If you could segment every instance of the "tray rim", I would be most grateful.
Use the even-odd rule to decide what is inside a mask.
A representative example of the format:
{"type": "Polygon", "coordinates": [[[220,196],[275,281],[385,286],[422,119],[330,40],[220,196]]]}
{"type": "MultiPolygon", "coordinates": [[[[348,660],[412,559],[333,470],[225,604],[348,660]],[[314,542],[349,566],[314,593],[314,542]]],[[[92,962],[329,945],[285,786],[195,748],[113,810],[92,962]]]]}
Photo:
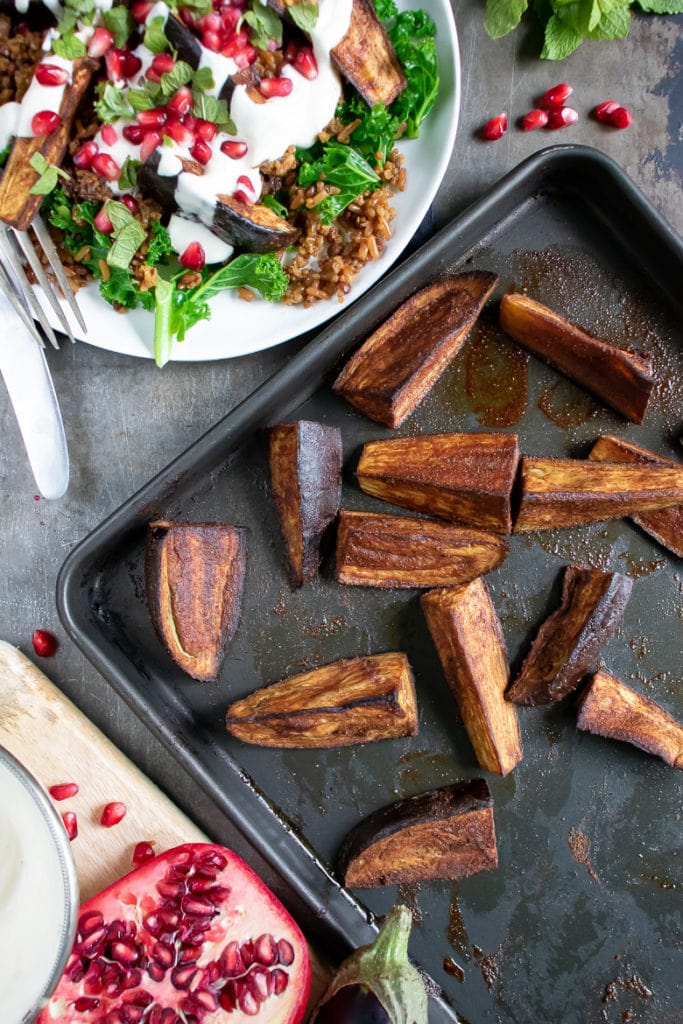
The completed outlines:
{"type": "MultiPolygon", "coordinates": [[[[563,145],[546,148],[524,160],[386,275],[355,304],[322,330],[295,356],[131,496],[78,543],[61,566],[55,586],[59,618],[71,639],[177,761],[192,775],[214,803],[304,903],[333,939],[353,946],[370,940],[374,932],[373,915],[331,875],[310,845],[289,826],[282,811],[269,801],[231,755],[221,752],[224,760],[230,761],[249,793],[249,802],[260,802],[292,847],[292,856],[304,856],[318,888],[314,893],[300,873],[283,868],[266,836],[239,818],[230,798],[218,787],[197,757],[180,743],[171,726],[161,723],[147,709],[141,692],[118,667],[108,644],[105,648],[94,641],[92,618],[81,614],[82,583],[88,571],[111,555],[112,547],[146,523],[153,510],[152,503],[169,502],[175,488],[187,488],[224,463],[230,451],[238,448],[271,401],[284,390],[289,391],[292,410],[319,388],[300,384],[329,363],[332,352],[337,359],[344,354],[337,337],[339,330],[364,319],[365,307],[384,303],[379,319],[396,306],[395,291],[425,262],[433,262],[435,252],[454,236],[464,240],[473,235],[473,245],[484,232],[478,226],[500,208],[505,209],[519,190],[528,201],[575,161],[590,165],[594,172],[613,184],[632,211],[644,220],[660,249],[664,246],[683,267],[683,240],[614,160],[589,146],[563,145]],[[320,896],[320,887],[339,900],[333,920],[320,896]],[[223,448],[221,457],[214,459],[212,453],[223,448]],[[381,291],[392,297],[377,300],[381,291]]],[[[459,1019],[444,995],[431,997],[448,1020],[459,1019]]],[[[459,248],[454,258],[462,259],[472,245],[459,248]]],[[[515,200],[509,213],[520,207],[520,199],[515,200]]],[[[660,283],[673,300],[675,292],[660,283]]]]}

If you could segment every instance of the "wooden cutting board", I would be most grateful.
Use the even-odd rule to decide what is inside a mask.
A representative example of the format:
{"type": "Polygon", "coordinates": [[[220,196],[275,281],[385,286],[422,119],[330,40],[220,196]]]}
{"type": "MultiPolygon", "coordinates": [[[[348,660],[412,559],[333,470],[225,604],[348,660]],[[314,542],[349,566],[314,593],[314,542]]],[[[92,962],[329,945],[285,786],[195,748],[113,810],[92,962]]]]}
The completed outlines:
{"type": "MultiPolygon", "coordinates": [[[[58,783],[76,781],[81,789],[75,798],[56,804],[60,811],[74,810],[78,817],[78,836],[72,844],[83,902],[132,869],[132,850],[140,840],[153,841],[155,850],[160,852],[184,842],[208,841],[206,835],[184,814],[66,698],[37,667],[18,650],[4,641],[0,641],[0,744],[12,753],[47,788],[58,783]],[[122,822],[111,828],[101,827],[100,818],[103,806],[114,799],[125,802],[129,810],[122,822]]],[[[312,952],[313,980],[311,997],[317,999],[329,981],[330,973],[312,952]]]]}

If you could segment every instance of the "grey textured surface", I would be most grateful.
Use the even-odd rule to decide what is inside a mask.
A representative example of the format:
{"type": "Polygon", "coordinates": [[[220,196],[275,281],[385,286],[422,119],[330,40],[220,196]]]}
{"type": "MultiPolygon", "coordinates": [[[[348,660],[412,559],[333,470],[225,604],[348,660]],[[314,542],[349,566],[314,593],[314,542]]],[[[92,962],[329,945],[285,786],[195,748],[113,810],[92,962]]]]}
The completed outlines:
{"type": "MultiPolygon", "coordinates": [[[[83,344],[48,353],[64,417],[72,461],[72,480],[66,497],[55,503],[34,500],[35,492],[15,422],[4,393],[0,391],[0,523],[0,635],[33,657],[30,637],[36,626],[53,630],[63,640],[55,659],[40,664],[56,682],[107,734],[207,829],[227,840],[233,838],[217,821],[209,803],[65,637],[57,620],[54,599],[55,576],[67,552],[98,522],[283,363],[297,348],[291,344],[258,355],[212,364],[170,364],[160,373],[153,364],[110,354],[83,344]]],[[[451,164],[432,211],[432,226],[440,226],[527,155],[553,142],[577,141],[598,147],[619,161],[637,184],[678,230],[683,232],[683,145],[679,139],[683,114],[683,19],[637,17],[627,41],[586,45],[560,65],[537,60],[538,44],[523,31],[494,43],[485,36],[482,25],[483,2],[455,3],[463,66],[463,91],[460,128],[451,164]],[[474,135],[479,124],[502,109],[517,117],[532,107],[534,96],[562,79],[575,85],[580,124],[560,133],[512,131],[497,143],[481,143],[474,135]],[[600,127],[586,117],[589,109],[605,97],[623,101],[633,110],[634,126],[621,132],[600,127]]]]}

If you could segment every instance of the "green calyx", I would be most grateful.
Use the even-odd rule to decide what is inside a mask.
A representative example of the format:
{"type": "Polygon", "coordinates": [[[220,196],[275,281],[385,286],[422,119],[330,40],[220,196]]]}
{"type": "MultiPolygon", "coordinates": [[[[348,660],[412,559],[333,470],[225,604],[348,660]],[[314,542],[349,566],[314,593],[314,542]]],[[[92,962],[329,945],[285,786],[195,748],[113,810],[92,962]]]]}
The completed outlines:
{"type": "Polygon", "coordinates": [[[343,962],[331,985],[323,997],[312,1019],[313,1024],[319,1009],[346,986],[359,986],[373,993],[384,1009],[391,1024],[428,1024],[426,988],[420,972],[410,963],[407,953],[412,917],[410,910],[406,907],[399,905],[392,910],[385,920],[374,942],[357,950],[343,962]]]}

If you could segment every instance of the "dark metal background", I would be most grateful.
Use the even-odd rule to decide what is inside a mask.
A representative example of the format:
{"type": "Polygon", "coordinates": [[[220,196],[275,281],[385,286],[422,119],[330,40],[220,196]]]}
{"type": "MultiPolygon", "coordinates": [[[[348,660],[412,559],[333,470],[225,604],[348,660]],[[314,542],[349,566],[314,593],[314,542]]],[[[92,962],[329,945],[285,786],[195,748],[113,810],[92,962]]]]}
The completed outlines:
{"type": "MultiPolygon", "coordinates": [[[[372,810],[402,796],[481,773],[445,683],[414,593],[343,587],[334,583],[328,563],[320,580],[293,594],[287,582],[276,518],[271,509],[261,426],[293,415],[340,425],[345,440],[344,507],[390,509],[360,493],[352,476],[362,442],[393,433],[356,414],[325,387],[299,405],[331,373],[340,356],[416,287],[463,264],[500,273],[502,290],[513,283],[612,341],[652,352],[660,383],[642,428],[599,408],[537,360],[529,361],[528,410],[515,425],[523,453],[583,456],[600,433],[613,432],[671,456],[681,432],[681,244],[610,161],[581,147],[560,147],[527,163],[389,277],[82,543],[66,562],[59,579],[58,599],[64,624],[83,650],[275,867],[312,912],[308,922],[323,942],[366,942],[370,929],[353,905],[254,792],[240,772],[245,771],[330,866],[345,831],[372,810]],[[226,703],[268,682],[335,658],[392,649],[406,650],[416,673],[421,733],[415,738],[331,751],[276,751],[246,746],[225,735],[222,721],[226,703]],[[242,622],[217,684],[192,683],[166,658],[153,633],[144,604],[142,566],[145,522],[156,516],[228,521],[249,527],[247,580],[242,622]],[[556,420],[574,424],[564,429],[537,408],[540,399],[556,420]]],[[[368,908],[383,914],[399,897],[413,906],[417,923],[410,949],[471,1024],[589,1021],[682,1021],[680,988],[681,775],[632,748],[576,732],[573,699],[551,708],[520,711],[525,759],[509,779],[488,778],[494,798],[501,867],[469,879],[360,894],[368,908]],[[451,957],[466,970],[463,985],[443,972],[443,957],[451,957]]],[[[627,572],[637,580],[620,629],[603,650],[605,666],[682,717],[680,684],[683,667],[680,563],[626,521],[513,539],[508,561],[488,578],[515,666],[540,621],[556,603],[561,568],[569,561],[627,572]]],[[[399,433],[478,429],[488,403],[466,379],[473,362],[472,341],[399,433]]],[[[479,346],[500,353],[479,334],[479,346]]]]}

